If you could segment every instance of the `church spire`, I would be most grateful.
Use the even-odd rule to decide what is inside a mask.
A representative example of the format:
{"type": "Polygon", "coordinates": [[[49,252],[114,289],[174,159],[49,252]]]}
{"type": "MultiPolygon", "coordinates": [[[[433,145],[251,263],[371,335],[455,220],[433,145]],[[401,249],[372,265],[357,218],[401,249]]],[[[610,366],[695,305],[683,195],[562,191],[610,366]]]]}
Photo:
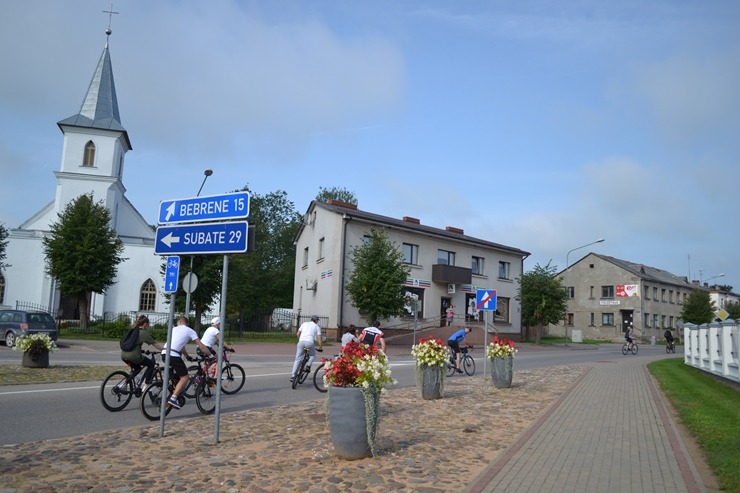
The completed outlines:
{"type": "Polygon", "coordinates": [[[112,32],[109,26],[106,30],[106,43],[81,106],[79,113],[58,122],[59,126],[65,125],[81,127],[120,131],[125,133],[128,142],[127,132],[121,123],[108,44],[108,38],[112,32]]]}

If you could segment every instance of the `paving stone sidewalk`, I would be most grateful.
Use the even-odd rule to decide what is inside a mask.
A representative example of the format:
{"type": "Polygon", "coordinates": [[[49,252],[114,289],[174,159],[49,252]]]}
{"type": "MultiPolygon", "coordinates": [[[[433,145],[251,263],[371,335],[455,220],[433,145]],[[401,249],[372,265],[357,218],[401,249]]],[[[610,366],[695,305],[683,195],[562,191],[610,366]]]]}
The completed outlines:
{"type": "Polygon", "coordinates": [[[379,493],[441,492],[460,491],[480,474],[587,370],[584,366],[565,366],[553,368],[516,371],[512,389],[495,389],[481,377],[454,377],[447,379],[444,399],[423,401],[414,388],[392,389],[382,396],[378,455],[372,458],[348,462],[335,457],[325,416],[325,400],[221,415],[218,445],[214,443],[214,420],[212,416],[185,420],[167,419],[165,437],[159,438],[159,424],[0,448],[0,493],[33,492],[41,493],[171,491],[206,492],[332,492],[349,491],[379,493]]]}

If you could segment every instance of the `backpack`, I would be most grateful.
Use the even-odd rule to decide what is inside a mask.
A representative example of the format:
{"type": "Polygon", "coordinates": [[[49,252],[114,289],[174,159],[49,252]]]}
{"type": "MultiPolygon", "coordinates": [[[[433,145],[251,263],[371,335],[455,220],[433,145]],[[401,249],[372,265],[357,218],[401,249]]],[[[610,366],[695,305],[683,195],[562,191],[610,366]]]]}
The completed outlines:
{"type": "Polygon", "coordinates": [[[126,351],[130,351],[134,349],[137,345],[140,331],[139,327],[134,327],[127,332],[121,339],[119,345],[121,350],[126,351]]]}

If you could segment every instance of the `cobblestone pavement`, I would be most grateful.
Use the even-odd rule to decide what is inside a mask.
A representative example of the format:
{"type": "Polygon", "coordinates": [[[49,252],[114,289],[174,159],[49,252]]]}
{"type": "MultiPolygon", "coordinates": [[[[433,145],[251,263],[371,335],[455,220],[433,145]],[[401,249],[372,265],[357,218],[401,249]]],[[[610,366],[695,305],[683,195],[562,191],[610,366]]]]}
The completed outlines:
{"type": "Polygon", "coordinates": [[[524,432],[531,423],[576,382],[587,366],[564,366],[552,368],[515,371],[512,389],[497,389],[481,377],[453,377],[446,380],[444,399],[429,401],[421,399],[414,388],[391,389],[382,396],[377,456],[350,462],[335,457],[326,420],[324,399],[302,403],[221,415],[218,444],[214,444],[214,416],[182,420],[167,418],[165,436],[159,438],[159,423],[103,433],[0,447],[0,493],[33,492],[41,493],[178,491],[199,492],[373,492],[425,493],[461,491],[524,432]]]}

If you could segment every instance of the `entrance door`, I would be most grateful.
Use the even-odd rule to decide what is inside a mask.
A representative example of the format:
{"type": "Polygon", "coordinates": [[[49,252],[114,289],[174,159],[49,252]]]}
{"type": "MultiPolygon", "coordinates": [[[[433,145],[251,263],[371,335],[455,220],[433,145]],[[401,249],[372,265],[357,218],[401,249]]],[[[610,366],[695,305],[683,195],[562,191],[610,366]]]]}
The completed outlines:
{"type": "Polygon", "coordinates": [[[452,299],[448,297],[442,297],[441,300],[441,314],[440,312],[441,317],[440,326],[442,327],[446,326],[446,311],[451,305],[452,307],[452,299]]]}
{"type": "Polygon", "coordinates": [[[630,326],[634,327],[633,321],[633,317],[634,313],[633,310],[621,310],[622,324],[622,333],[624,334],[630,326]]]}

